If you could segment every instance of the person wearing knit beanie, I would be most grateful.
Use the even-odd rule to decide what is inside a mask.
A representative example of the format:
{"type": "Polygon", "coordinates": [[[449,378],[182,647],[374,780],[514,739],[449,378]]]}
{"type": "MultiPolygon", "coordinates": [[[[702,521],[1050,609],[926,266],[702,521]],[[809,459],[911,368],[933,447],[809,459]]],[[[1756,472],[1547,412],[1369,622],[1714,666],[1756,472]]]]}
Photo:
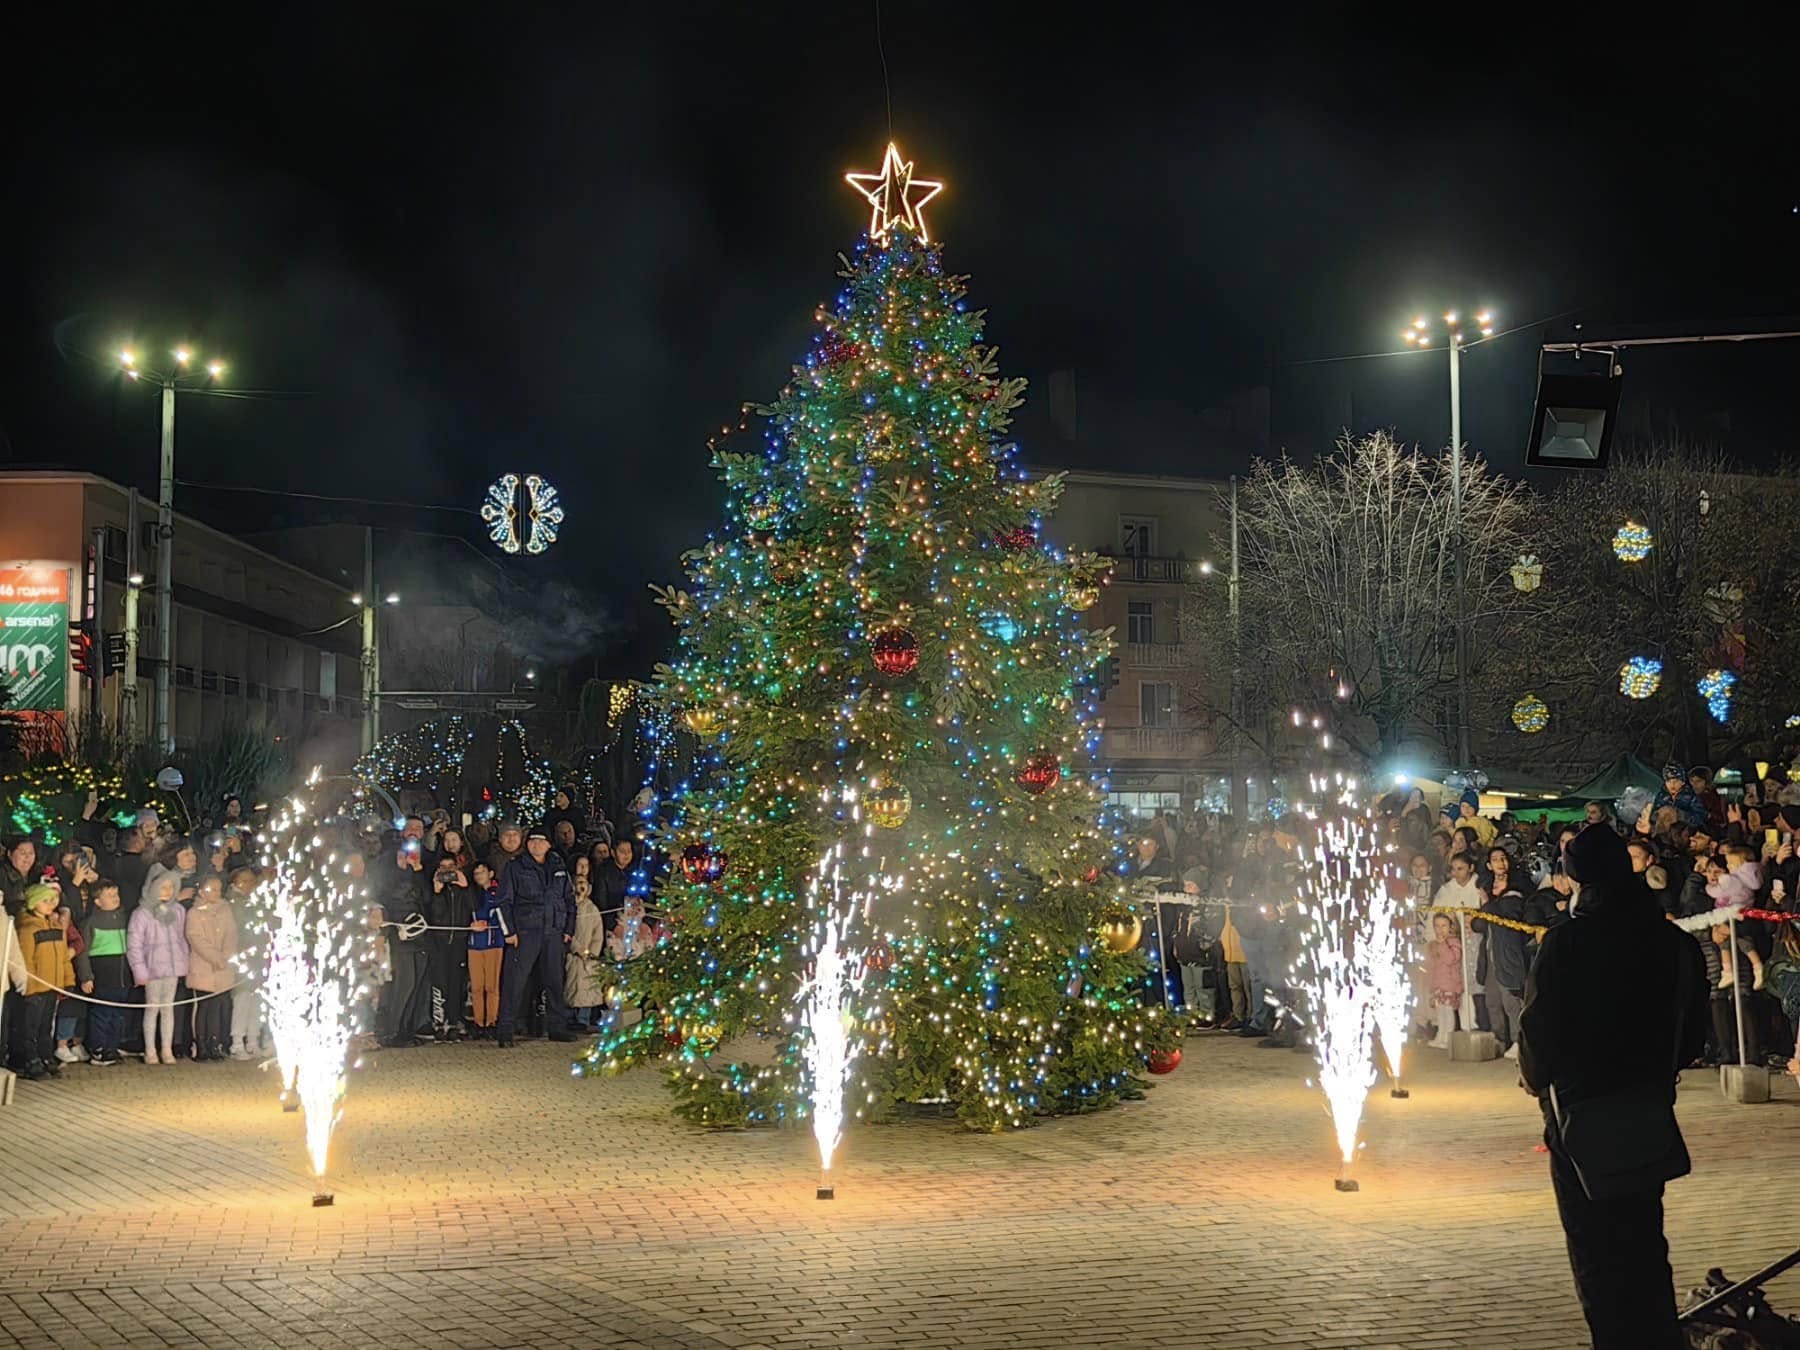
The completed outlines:
{"type": "Polygon", "coordinates": [[[1703,1054],[1711,1011],[1705,964],[1695,939],[1666,921],[1643,877],[1634,873],[1625,841],[1607,825],[1590,825],[1569,841],[1565,854],[1569,872],[1580,888],[1572,920],[1546,932],[1531,972],[1520,1022],[1521,1080],[1545,1109],[1551,1180],[1577,1290],[1595,1346],[1673,1346],[1681,1343],[1662,1217],[1664,1184],[1693,1170],[1673,1112],[1676,1073],[1703,1054]]]}

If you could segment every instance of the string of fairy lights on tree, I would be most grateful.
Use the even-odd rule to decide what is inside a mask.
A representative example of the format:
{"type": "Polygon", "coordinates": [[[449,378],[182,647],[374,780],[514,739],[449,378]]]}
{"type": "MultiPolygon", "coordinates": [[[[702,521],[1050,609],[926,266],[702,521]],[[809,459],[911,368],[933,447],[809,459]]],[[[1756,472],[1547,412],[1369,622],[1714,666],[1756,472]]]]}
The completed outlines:
{"type": "Polygon", "coordinates": [[[909,878],[904,895],[875,898],[861,922],[874,966],[863,989],[883,1010],[878,1048],[857,1057],[856,1114],[883,1116],[903,1102],[945,1102],[972,1128],[1016,1126],[1039,1114],[1103,1105],[1132,1090],[1148,1056],[1175,1040],[1167,1014],[1140,1001],[1144,956],[1099,940],[1101,923],[1130,910],[1092,759],[1101,720],[1092,677],[1111,645],[1080,622],[1107,576],[1105,560],[1047,546],[1040,532],[1063,487],[1060,476],[1032,480],[1005,436],[1025,382],[1003,376],[964,287],[928,238],[922,208],[940,191],[891,148],[880,173],[851,179],[874,213],[870,232],[842,262],[843,285],[767,416],[760,450],[713,449],[727,495],[726,524],[687,556],[688,586],[657,591],[679,632],[676,658],[659,672],[654,693],[704,751],[653,813],[657,847],[678,862],[659,892],[672,937],[625,971],[627,988],[662,1014],[601,1037],[578,1073],[664,1061],[682,1114],[708,1124],[788,1119],[806,1110],[803,1048],[789,1018],[811,934],[805,901],[830,841],[859,834],[873,870],[909,878]],[[723,1042],[745,1034],[767,1038],[774,1054],[724,1062],[723,1042]]]}
{"type": "MultiPolygon", "coordinates": [[[[405,787],[423,787],[438,795],[466,782],[466,760],[476,741],[476,723],[454,713],[384,737],[355,762],[353,776],[393,792],[405,787]]],[[[528,824],[540,820],[547,811],[557,785],[551,761],[531,753],[526,728],[517,718],[500,723],[493,777],[483,781],[494,790],[494,799],[481,814],[528,824]]]]}

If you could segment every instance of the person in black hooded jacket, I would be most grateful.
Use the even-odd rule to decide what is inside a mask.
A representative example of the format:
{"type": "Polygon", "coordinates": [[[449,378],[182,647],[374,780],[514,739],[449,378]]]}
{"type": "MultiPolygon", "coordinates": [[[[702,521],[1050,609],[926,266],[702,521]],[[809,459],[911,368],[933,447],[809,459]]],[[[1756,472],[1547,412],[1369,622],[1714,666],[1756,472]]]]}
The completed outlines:
{"type": "MultiPolygon", "coordinates": [[[[1685,1344],[1678,1326],[1663,1221],[1663,1180],[1632,1182],[1622,1194],[1603,1186],[1603,1199],[1591,1195],[1557,1125],[1556,1112],[1584,1102],[1591,1110],[1603,1100],[1639,1103],[1645,1131],[1659,1130],[1674,1096],[1677,1070],[1703,1053],[1708,1017],[1708,992],[1702,957],[1691,937],[1667,921],[1641,875],[1633,873],[1625,844],[1609,827],[1597,824],[1582,831],[1567,847],[1567,867],[1578,886],[1572,920],[1547,932],[1528,981],[1520,1025],[1520,1066],[1523,1084],[1544,1106],[1551,1176],[1578,1294],[1597,1350],[1660,1350],[1685,1344]]],[[[1674,1176],[1685,1170],[1685,1151],[1675,1139],[1680,1161],[1667,1170],[1674,1176]]]]}

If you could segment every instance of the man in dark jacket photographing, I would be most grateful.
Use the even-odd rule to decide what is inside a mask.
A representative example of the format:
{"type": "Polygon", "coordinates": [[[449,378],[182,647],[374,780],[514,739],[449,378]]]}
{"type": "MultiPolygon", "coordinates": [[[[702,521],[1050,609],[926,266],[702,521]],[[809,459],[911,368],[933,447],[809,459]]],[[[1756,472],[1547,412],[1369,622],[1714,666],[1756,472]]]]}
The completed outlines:
{"type": "Polygon", "coordinates": [[[552,1041],[573,1041],[564,994],[564,953],[573,933],[576,906],[564,860],[552,852],[550,834],[540,826],[528,832],[525,855],[511,860],[501,872],[496,899],[509,929],[501,972],[501,1010],[496,1029],[497,1044],[503,1048],[512,1046],[515,1025],[531,971],[538,970],[544,992],[546,1029],[552,1041]]]}
{"type": "Polygon", "coordinates": [[[1663,1229],[1664,1183],[1692,1169],[1673,1112],[1677,1072],[1703,1052],[1709,993],[1700,952],[1692,938],[1667,921],[1619,836],[1604,824],[1587,827],[1568,845],[1567,867],[1578,888],[1571,920],[1547,932],[1529,978],[1520,1024],[1520,1066],[1524,1083],[1544,1107],[1551,1177],[1579,1297],[1597,1350],[1661,1350],[1682,1345],[1663,1229]]]}

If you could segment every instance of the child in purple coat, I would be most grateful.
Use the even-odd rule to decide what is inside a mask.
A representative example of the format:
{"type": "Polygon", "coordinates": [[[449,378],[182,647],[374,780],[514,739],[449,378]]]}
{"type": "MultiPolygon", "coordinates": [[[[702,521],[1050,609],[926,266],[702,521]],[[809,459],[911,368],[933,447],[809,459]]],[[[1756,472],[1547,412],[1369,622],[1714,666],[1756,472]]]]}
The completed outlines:
{"type": "Polygon", "coordinates": [[[136,983],[145,989],[144,1040],[146,1065],[174,1063],[175,1006],[176,985],[189,971],[189,953],[185,935],[186,912],[177,899],[182,874],[158,863],[152,866],[145,880],[141,901],[129,920],[127,932],[127,957],[136,983]],[[156,1048],[160,1038],[161,1058],[156,1048]]]}

